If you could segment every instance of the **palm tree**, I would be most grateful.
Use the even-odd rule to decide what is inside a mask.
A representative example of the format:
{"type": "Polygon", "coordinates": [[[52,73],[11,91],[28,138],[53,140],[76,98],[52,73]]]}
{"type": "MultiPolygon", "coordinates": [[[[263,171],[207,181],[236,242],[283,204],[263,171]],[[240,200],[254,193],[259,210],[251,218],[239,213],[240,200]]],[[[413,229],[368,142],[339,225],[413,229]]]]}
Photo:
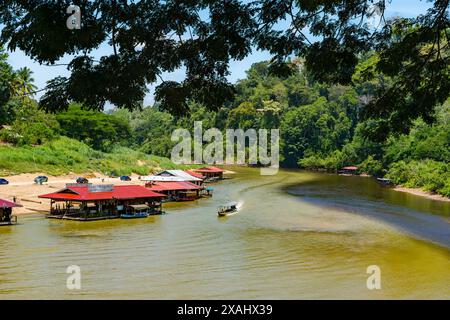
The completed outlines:
{"type": "Polygon", "coordinates": [[[14,73],[11,83],[11,91],[14,96],[20,96],[24,98],[32,96],[37,88],[34,84],[34,79],[32,76],[32,72],[28,67],[23,67],[14,73]]]}

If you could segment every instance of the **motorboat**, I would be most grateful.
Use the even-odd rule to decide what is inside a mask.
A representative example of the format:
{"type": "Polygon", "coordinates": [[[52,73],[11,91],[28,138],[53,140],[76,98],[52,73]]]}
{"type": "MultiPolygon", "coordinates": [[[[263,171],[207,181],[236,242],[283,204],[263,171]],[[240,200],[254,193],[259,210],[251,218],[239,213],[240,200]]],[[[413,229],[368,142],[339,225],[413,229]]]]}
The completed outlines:
{"type": "Polygon", "coordinates": [[[232,202],[228,203],[219,207],[218,212],[218,216],[221,217],[228,216],[237,212],[238,209],[237,208],[238,203],[236,202],[232,202]]]}

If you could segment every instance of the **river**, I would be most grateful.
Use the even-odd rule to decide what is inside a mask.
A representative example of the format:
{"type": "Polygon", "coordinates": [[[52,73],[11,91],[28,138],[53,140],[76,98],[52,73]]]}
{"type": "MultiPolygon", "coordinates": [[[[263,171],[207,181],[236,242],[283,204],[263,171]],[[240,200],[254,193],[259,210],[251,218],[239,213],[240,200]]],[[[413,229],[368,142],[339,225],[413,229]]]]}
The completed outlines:
{"type": "Polygon", "coordinates": [[[372,178],[340,176],[283,169],[275,176],[260,176],[258,169],[232,168],[238,172],[216,185],[213,198],[187,203],[166,204],[167,214],[146,219],[84,222],[49,220],[38,214],[19,218],[20,225],[0,228],[0,299],[188,299],[348,299],[419,299],[450,299],[450,203],[431,200],[381,187],[372,178]],[[81,290],[66,289],[66,267],[77,264],[81,269],[81,290]],[[376,264],[381,270],[381,289],[368,290],[366,268],[376,264]],[[217,218],[217,206],[228,201],[239,201],[239,212],[231,217],[217,218]]]}

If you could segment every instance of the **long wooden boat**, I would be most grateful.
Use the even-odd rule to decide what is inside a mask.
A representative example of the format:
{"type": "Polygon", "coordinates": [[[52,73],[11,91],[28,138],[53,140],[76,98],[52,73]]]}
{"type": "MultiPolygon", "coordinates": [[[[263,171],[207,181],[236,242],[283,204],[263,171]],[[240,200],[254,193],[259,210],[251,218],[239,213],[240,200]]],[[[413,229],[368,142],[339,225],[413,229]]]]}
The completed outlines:
{"type": "Polygon", "coordinates": [[[0,222],[0,226],[7,226],[16,225],[17,223],[17,218],[13,219],[10,220],[12,221],[4,221],[0,222]]]}
{"type": "Polygon", "coordinates": [[[123,219],[131,219],[142,218],[146,218],[150,215],[148,213],[144,212],[139,212],[137,213],[132,213],[122,214],[119,216],[123,219]]]}
{"type": "Polygon", "coordinates": [[[220,206],[218,212],[218,216],[221,217],[228,216],[233,214],[237,212],[237,202],[231,202],[227,204],[220,206]]]}
{"type": "Polygon", "coordinates": [[[386,186],[393,186],[393,184],[391,180],[386,178],[377,178],[377,180],[381,185],[386,186]]]}

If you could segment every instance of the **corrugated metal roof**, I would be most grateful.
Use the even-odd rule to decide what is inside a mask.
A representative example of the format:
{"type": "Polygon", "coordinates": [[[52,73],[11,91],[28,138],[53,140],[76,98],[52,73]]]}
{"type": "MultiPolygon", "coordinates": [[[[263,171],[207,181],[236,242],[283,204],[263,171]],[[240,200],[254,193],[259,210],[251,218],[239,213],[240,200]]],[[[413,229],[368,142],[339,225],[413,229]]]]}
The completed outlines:
{"type": "Polygon", "coordinates": [[[179,176],[179,177],[187,179],[185,180],[187,181],[201,181],[202,179],[195,177],[186,172],[182,170],[166,170],[166,171],[175,176],[179,176]]]}
{"type": "Polygon", "coordinates": [[[0,199],[0,208],[9,208],[18,207],[22,207],[22,205],[18,204],[17,203],[6,200],[0,199]]]}
{"type": "Polygon", "coordinates": [[[40,195],[39,198],[45,198],[59,200],[78,200],[83,201],[117,199],[122,200],[126,199],[149,198],[156,198],[165,197],[165,195],[154,192],[142,186],[132,185],[125,185],[123,186],[114,186],[112,191],[100,192],[90,192],[88,186],[70,186],[57,192],[43,195],[40,195]]]}
{"type": "Polygon", "coordinates": [[[202,179],[198,177],[196,177],[182,170],[165,170],[155,175],[149,176],[140,177],[142,178],[139,180],[146,181],[165,181],[169,182],[190,181],[202,181],[202,179]]]}
{"type": "Polygon", "coordinates": [[[356,166],[347,166],[345,167],[341,168],[344,170],[358,170],[358,167],[356,166]]]}
{"type": "Polygon", "coordinates": [[[183,178],[174,176],[161,176],[153,175],[151,176],[144,176],[139,179],[142,181],[149,181],[168,182],[180,182],[187,181],[183,178]]]}
{"type": "Polygon", "coordinates": [[[203,180],[205,177],[203,175],[192,170],[185,170],[186,173],[195,177],[203,180]]]}
{"type": "Polygon", "coordinates": [[[211,166],[207,167],[205,167],[197,169],[193,169],[197,172],[203,173],[201,172],[210,173],[221,173],[225,171],[226,170],[221,169],[217,167],[211,166]]]}
{"type": "Polygon", "coordinates": [[[154,182],[146,184],[146,187],[155,191],[163,191],[182,190],[198,190],[202,189],[202,187],[190,182],[186,181],[183,181],[179,182],[154,182]]]}

